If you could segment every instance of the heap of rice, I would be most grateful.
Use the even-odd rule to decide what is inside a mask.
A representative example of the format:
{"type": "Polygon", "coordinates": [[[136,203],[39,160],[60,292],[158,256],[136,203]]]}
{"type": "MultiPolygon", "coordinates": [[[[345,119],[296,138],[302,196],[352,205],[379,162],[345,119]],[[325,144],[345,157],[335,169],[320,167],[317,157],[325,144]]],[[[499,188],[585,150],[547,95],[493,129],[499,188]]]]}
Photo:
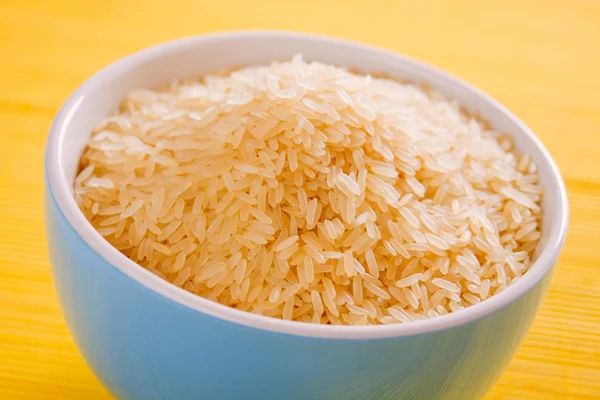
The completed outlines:
{"type": "Polygon", "coordinates": [[[205,76],[201,80],[177,81],[157,90],[138,90],[129,95],[116,114],[105,119],[95,130],[81,159],[81,170],[74,184],[75,200],[91,224],[118,250],[156,275],[192,293],[235,308],[272,317],[325,324],[389,324],[435,317],[475,304],[507,288],[528,270],[540,235],[540,201],[542,193],[536,169],[527,154],[519,156],[513,150],[511,140],[461,112],[458,104],[414,85],[350,73],[344,69],[296,58],[288,62],[242,69],[225,76],[205,76]]]}

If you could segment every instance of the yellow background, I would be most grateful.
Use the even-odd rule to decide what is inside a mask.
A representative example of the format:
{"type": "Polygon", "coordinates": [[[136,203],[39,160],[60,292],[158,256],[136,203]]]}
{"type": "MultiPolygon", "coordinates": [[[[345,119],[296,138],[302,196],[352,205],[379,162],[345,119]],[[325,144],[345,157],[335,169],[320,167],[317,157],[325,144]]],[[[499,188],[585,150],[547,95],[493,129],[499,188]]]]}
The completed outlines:
{"type": "Polygon", "coordinates": [[[589,0],[489,1],[308,0],[302,1],[151,0],[55,1],[0,0],[0,399],[106,399],[110,398],[84,363],[65,326],[54,293],[45,249],[42,206],[43,152],[46,134],[60,105],[77,86],[98,69],[131,52],[165,40],[217,30],[268,28],[308,31],[354,39],[396,50],[450,71],[492,94],[522,118],[541,138],[555,158],[566,180],[571,207],[570,231],[550,291],[527,338],[508,369],[490,393],[488,399],[600,399],[600,117],[600,1],[589,0]]]}

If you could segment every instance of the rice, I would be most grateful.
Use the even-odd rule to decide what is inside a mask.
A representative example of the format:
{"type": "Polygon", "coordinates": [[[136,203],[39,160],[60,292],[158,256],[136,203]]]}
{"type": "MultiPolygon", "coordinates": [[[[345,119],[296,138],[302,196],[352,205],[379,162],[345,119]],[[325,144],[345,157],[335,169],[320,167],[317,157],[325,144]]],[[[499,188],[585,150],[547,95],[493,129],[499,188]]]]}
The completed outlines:
{"type": "Polygon", "coordinates": [[[380,324],[403,323],[440,316],[478,303],[500,292],[528,271],[540,235],[542,190],[536,168],[529,156],[516,154],[509,136],[493,131],[486,124],[462,112],[457,102],[412,84],[357,74],[316,62],[307,63],[298,56],[290,61],[246,68],[224,75],[209,75],[197,80],[175,81],[155,90],[139,90],[130,94],[116,112],[97,125],[82,156],[79,173],[74,182],[75,200],[88,220],[116,249],[158,276],[190,292],[237,309],[283,319],[326,324],[380,324]]]}

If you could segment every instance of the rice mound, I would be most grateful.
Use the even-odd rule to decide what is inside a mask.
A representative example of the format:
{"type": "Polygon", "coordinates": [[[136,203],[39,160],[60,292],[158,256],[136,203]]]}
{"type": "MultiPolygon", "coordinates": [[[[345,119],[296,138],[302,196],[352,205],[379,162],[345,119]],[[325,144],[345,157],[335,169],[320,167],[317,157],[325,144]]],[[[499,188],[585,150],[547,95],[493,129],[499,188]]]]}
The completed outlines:
{"type": "Polygon", "coordinates": [[[352,72],[295,56],[291,61],[241,69],[226,75],[209,75],[197,80],[175,81],[157,90],[137,90],[127,97],[117,112],[97,125],[81,158],[80,171],[74,183],[75,201],[98,232],[123,254],[160,277],[188,291],[234,308],[272,317],[323,324],[350,325],[403,323],[442,315],[476,304],[502,291],[521,277],[531,265],[540,232],[542,190],[536,168],[527,154],[517,155],[510,139],[462,112],[458,103],[419,86],[352,72]]]}

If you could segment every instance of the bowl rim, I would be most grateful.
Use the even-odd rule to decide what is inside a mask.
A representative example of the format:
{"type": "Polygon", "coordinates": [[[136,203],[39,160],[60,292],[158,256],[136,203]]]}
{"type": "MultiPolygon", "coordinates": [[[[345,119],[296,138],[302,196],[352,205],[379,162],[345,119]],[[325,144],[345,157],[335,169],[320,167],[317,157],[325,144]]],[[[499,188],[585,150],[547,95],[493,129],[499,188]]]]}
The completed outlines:
{"type": "Polygon", "coordinates": [[[181,38],[153,46],[124,57],[102,69],[84,82],[65,102],[54,121],[47,139],[45,158],[45,169],[49,191],[67,221],[84,242],[105,261],[137,282],[172,301],[201,313],[242,326],[297,336],[336,339],[366,339],[400,337],[438,331],[466,324],[489,315],[505,307],[526,294],[552,269],[563,246],[567,230],[569,210],[566,189],[558,168],[548,151],[530,129],[504,106],[490,96],[466,82],[440,69],[389,50],[348,40],[313,34],[284,31],[251,30],[213,33],[181,38]],[[492,106],[519,127],[520,131],[511,134],[528,136],[538,149],[550,167],[550,186],[554,186],[559,197],[556,201],[557,206],[552,209],[551,225],[546,244],[538,258],[523,277],[503,291],[478,304],[458,311],[434,318],[402,324],[359,326],[343,326],[323,325],[278,319],[231,308],[188,292],[160,278],[142,267],[118,251],[96,231],[80,211],[72,195],[60,161],[65,129],[86,94],[101,87],[101,83],[120,73],[119,71],[153,58],[168,56],[170,51],[179,51],[183,48],[192,48],[214,40],[233,39],[248,36],[256,40],[274,38],[326,41],[333,46],[341,46],[358,51],[375,51],[395,58],[400,62],[433,74],[464,88],[492,106]]]}

